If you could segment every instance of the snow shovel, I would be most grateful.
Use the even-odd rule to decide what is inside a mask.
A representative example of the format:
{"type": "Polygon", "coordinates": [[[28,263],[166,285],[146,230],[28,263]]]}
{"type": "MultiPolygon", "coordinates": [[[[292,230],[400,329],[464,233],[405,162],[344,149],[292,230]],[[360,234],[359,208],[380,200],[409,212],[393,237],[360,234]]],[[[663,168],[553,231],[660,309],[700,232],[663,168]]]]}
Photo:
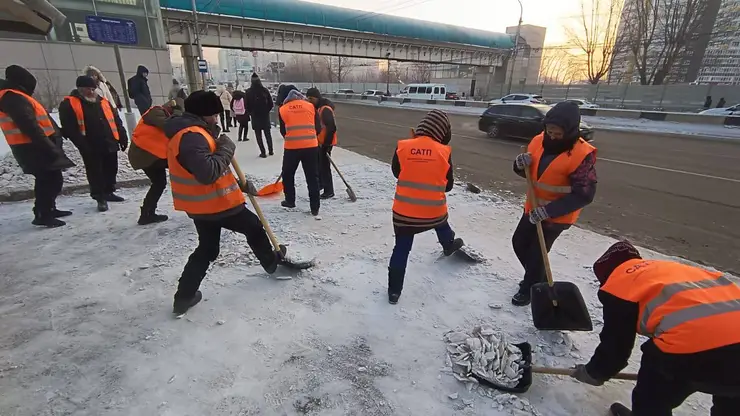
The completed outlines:
{"type": "MultiPolygon", "coordinates": [[[[536,226],[542,259],[546,271],[547,281],[533,285],[531,289],[531,309],[534,326],[540,330],[558,330],[591,331],[593,327],[589,313],[581,293],[577,286],[571,282],[554,282],[553,278],[541,223],[537,223],[536,226]]],[[[524,169],[527,182],[527,191],[534,207],[540,206],[534,190],[534,186],[529,167],[524,169]]]]}
{"type": "Polygon", "coordinates": [[[357,197],[353,190],[346,180],[337,166],[330,156],[326,154],[327,159],[328,159],[344,183],[346,187],[346,191],[350,200],[353,202],[357,202],[357,197]]]}
{"type": "MultiPolygon", "coordinates": [[[[315,261],[311,260],[299,260],[291,259],[286,256],[287,252],[286,246],[279,243],[256,200],[256,198],[248,192],[244,192],[248,195],[250,201],[264,228],[274,248],[275,252],[279,253],[280,260],[280,264],[289,268],[299,270],[307,269],[312,267],[315,265],[315,261]]],[[[240,168],[235,158],[232,158],[232,164],[237,175],[239,185],[242,189],[246,189],[246,178],[243,172],[240,168]]]]}
{"type": "Polygon", "coordinates": [[[275,182],[271,184],[267,185],[257,191],[257,196],[267,196],[279,193],[284,190],[284,186],[281,181],[282,177],[282,172],[275,182]]]}

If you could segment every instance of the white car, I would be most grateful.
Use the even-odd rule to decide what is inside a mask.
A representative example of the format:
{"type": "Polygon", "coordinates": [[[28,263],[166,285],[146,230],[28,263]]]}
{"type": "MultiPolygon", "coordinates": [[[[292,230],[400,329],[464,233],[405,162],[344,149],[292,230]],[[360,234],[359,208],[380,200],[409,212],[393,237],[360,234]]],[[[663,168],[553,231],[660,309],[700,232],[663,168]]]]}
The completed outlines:
{"type": "Polygon", "coordinates": [[[546,104],[546,102],[542,96],[538,94],[533,94],[518,93],[514,94],[510,94],[499,99],[496,99],[489,101],[489,105],[497,104],[510,103],[535,104],[546,104]]]}
{"type": "Polygon", "coordinates": [[[380,90],[368,90],[364,92],[361,94],[364,96],[384,96],[385,94],[385,92],[380,90]]]}
{"type": "Polygon", "coordinates": [[[567,99],[566,102],[570,102],[575,104],[579,106],[579,108],[600,108],[599,105],[595,104],[592,103],[587,100],[583,99],[567,99]]]}
{"type": "Polygon", "coordinates": [[[699,114],[706,115],[726,116],[735,115],[740,115],[740,104],[737,104],[731,107],[719,108],[715,108],[709,109],[699,112],[699,114]]]}

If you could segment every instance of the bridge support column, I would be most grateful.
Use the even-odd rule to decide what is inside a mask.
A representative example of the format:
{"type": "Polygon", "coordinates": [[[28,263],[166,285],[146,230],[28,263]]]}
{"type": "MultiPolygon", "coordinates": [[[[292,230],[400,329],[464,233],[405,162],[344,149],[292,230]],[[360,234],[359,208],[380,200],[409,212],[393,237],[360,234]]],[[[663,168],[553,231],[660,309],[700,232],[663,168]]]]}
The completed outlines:
{"type": "Polygon", "coordinates": [[[181,56],[183,57],[185,73],[187,78],[188,86],[190,92],[191,92],[205,88],[201,84],[201,78],[198,67],[198,54],[197,47],[193,45],[181,45],[181,56]]]}
{"type": "Polygon", "coordinates": [[[473,80],[471,80],[471,96],[478,96],[483,99],[490,98],[491,94],[491,86],[494,81],[493,80],[496,68],[495,66],[475,66],[473,80]]]}

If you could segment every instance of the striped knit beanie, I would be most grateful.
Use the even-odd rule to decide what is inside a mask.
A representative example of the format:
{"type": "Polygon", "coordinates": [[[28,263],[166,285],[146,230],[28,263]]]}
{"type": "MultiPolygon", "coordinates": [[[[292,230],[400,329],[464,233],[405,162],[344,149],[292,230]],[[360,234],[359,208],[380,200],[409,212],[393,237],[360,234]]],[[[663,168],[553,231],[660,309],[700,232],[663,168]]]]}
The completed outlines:
{"type": "Polygon", "coordinates": [[[607,280],[617,267],[629,260],[637,259],[641,259],[640,253],[632,244],[627,241],[619,241],[611,246],[593,265],[593,270],[595,275],[601,284],[601,285],[605,284],[607,280]]]}
{"type": "Polygon", "coordinates": [[[435,109],[427,113],[425,117],[421,121],[416,128],[415,132],[415,136],[428,136],[443,144],[448,144],[451,136],[451,125],[448,117],[446,113],[440,110],[435,109]]]}

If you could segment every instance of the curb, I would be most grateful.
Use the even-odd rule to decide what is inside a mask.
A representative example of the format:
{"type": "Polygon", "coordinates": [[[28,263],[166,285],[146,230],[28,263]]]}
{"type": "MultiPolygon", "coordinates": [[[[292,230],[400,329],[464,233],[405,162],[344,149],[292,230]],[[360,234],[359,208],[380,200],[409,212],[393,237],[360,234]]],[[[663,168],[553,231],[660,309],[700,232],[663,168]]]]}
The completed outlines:
{"type": "MultiPolygon", "coordinates": [[[[34,191],[31,189],[15,191],[0,195],[0,202],[17,202],[32,199],[34,198],[34,191]]],[[[117,182],[116,186],[119,188],[135,188],[151,184],[149,178],[142,178],[140,179],[134,179],[117,182]]],[[[69,195],[82,193],[86,192],[89,188],[88,184],[73,184],[64,187],[59,195],[69,195]]]]}

